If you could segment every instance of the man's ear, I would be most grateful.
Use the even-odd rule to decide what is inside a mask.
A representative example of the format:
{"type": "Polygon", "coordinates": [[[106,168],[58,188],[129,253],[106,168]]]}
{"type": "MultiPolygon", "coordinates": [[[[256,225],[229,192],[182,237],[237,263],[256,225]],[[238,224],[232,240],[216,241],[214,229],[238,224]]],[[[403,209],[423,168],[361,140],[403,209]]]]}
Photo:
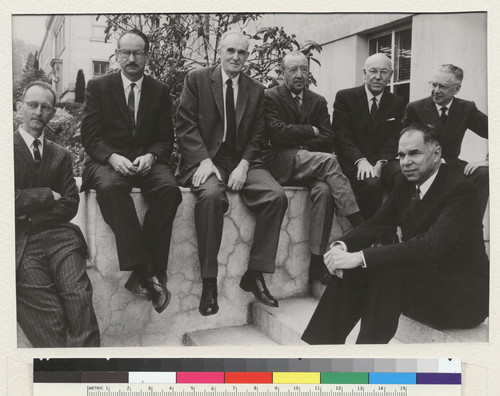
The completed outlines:
{"type": "Polygon", "coordinates": [[[16,108],[18,112],[20,111],[23,103],[21,101],[17,101],[16,104],[16,108]]]}
{"type": "Polygon", "coordinates": [[[442,157],[442,149],[439,145],[435,147],[434,152],[435,157],[436,161],[436,162],[440,162],[442,157]]]}

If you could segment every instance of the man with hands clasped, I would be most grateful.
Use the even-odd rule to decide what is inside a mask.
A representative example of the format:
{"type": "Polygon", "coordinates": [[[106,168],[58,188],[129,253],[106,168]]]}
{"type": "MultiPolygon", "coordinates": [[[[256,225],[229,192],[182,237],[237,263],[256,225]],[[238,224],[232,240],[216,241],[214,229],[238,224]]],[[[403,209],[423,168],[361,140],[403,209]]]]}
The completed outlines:
{"type": "Polygon", "coordinates": [[[154,309],[160,313],[167,307],[171,295],[166,286],[167,280],[166,272],[173,222],[177,208],[181,201],[181,194],[168,163],[172,150],[174,139],[172,119],[172,107],[168,86],[143,73],[150,56],[148,39],[141,31],[131,30],[123,33],[118,40],[118,48],[115,53],[121,70],[89,81],[87,87],[81,132],[83,145],[88,155],[84,168],[82,190],[95,189],[103,217],[115,233],[120,270],[133,272],[124,287],[137,296],[152,301],[154,309]],[[139,187],[149,206],[141,226],[130,194],[132,187],[139,187]]]}
{"type": "Polygon", "coordinates": [[[440,328],[472,328],[483,322],[488,315],[489,287],[489,261],[484,247],[479,203],[474,186],[463,176],[452,171],[441,162],[441,148],[435,128],[429,125],[411,125],[401,132],[398,154],[403,177],[398,180],[391,194],[374,216],[334,243],[324,257],[328,269],[334,274],[301,338],[310,344],[342,344],[357,322],[362,320],[357,343],[388,343],[396,332],[401,313],[429,325],[440,328]],[[402,232],[402,243],[372,247],[387,228],[399,226],[402,232]]]}

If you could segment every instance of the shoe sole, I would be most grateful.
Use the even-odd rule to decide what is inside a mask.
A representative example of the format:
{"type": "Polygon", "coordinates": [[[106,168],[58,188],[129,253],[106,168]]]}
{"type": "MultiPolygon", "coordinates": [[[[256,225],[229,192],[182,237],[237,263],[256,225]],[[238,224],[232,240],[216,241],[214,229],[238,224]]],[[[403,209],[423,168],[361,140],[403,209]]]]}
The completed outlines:
{"type": "Polygon", "coordinates": [[[154,308],[157,313],[161,313],[165,310],[169,303],[171,298],[171,294],[168,290],[167,292],[167,296],[168,296],[166,301],[162,306],[158,308],[153,305],[154,308]]]}
{"type": "Polygon", "coordinates": [[[123,287],[133,294],[138,297],[142,299],[147,301],[151,301],[151,296],[146,294],[141,293],[134,290],[134,288],[126,284],[123,287]]]}

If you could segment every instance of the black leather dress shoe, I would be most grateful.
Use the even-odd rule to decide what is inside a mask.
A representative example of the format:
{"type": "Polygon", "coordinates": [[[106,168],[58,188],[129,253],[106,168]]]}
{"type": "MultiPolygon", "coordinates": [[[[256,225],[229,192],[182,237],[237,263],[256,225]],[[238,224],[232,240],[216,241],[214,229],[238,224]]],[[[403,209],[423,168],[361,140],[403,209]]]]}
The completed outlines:
{"type": "Polygon", "coordinates": [[[124,286],[128,290],[137,296],[148,301],[151,300],[151,293],[148,287],[145,279],[141,275],[134,271],[130,276],[124,286]]]}
{"type": "Polygon", "coordinates": [[[152,303],[155,310],[160,314],[165,309],[170,301],[171,294],[166,287],[167,277],[166,273],[160,273],[156,275],[148,278],[148,287],[150,291],[152,299],[152,303]]]}
{"type": "Polygon", "coordinates": [[[252,292],[257,300],[269,306],[274,307],[278,307],[278,301],[272,296],[267,288],[262,274],[254,275],[256,276],[250,275],[247,271],[243,276],[240,282],[240,288],[248,292],[252,292]]]}
{"type": "Polygon", "coordinates": [[[326,285],[328,284],[331,278],[331,275],[322,259],[321,261],[312,260],[311,261],[309,269],[309,274],[310,278],[313,278],[319,281],[320,281],[321,284],[326,285]]]}
{"type": "Polygon", "coordinates": [[[214,315],[218,312],[219,308],[217,300],[217,281],[213,282],[204,282],[203,285],[202,294],[200,300],[199,311],[201,315],[206,316],[214,315]]]}

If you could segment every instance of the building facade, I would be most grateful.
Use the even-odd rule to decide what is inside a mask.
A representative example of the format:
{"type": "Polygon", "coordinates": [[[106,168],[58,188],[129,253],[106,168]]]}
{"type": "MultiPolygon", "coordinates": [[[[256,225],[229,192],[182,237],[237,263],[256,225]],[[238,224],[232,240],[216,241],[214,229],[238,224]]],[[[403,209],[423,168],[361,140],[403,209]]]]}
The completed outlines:
{"type": "Polygon", "coordinates": [[[104,41],[105,19],[102,17],[96,20],[96,15],[51,15],[46,17],[46,32],[39,53],[39,62],[40,66],[52,80],[53,85],[59,96],[60,101],[73,101],[77,72],[82,69],[86,80],[105,74],[114,60],[114,55],[115,44],[113,40],[104,41]]]}

